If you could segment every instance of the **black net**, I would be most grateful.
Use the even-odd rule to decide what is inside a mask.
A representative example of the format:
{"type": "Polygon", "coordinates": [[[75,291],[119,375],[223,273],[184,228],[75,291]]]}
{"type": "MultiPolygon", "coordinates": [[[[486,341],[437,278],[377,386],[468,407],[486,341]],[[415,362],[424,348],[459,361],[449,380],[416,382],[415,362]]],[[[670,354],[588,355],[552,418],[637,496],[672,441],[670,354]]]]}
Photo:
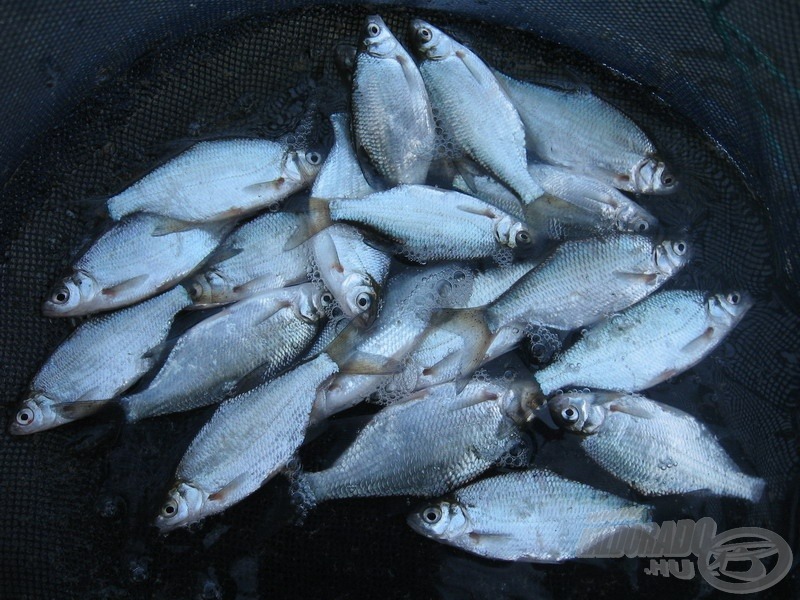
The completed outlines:
{"type": "MultiPolygon", "coordinates": [[[[532,566],[481,561],[415,535],[404,522],[412,501],[401,499],[330,502],[317,508],[298,527],[285,480],[278,478],[231,510],[196,529],[160,537],[150,525],[181,454],[210,410],[122,426],[113,410],[83,422],[24,438],[11,438],[4,428],[32,376],[74,324],[40,315],[41,301],[76,253],[103,226],[102,200],[195,141],[226,135],[276,137],[296,128],[312,105],[327,113],[343,107],[348,93],[335,72],[333,50],[337,43],[355,41],[363,15],[379,11],[393,30],[403,33],[411,16],[422,16],[454,33],[499,69],[519,78],[571,77],[623,108],[644,128],[687,184],[677,196],[647,202],[668,230],[688,232],[698,249],[693,265],[674,285],[744,288],[759,301],[739,328],[698,368],[647,394],[698,415],[715,428],[736,460],[768,480],[768,498],[754,506],[727,500],[696,500],[701,506],[661,507],[667,516],[709,514],[725,527],[765,526],[781,533],[797,551],[799,490],[800,300],[797,174],[800,5],[794,2],[690,1],[662,3],[570,1],[412,2],[417,8],[345,6],[281,2],[268,7],[233,1],[163,2],[4,2],[0,57],[4,77],[0,95],[7,119],[0,145],[2,190],[0,293],[2,389],[0,453],[0,598],[250,598],[273,597],[505,598],[616,595],[707,595],[710,589],[698,578],[687,582],[644,576],[637,560],[532,566]]],[[[334,430],[311,445],[309,461],[338,439],[334,430]]],[[[796,572],[771,593],[797,592],[796,572]]]]}

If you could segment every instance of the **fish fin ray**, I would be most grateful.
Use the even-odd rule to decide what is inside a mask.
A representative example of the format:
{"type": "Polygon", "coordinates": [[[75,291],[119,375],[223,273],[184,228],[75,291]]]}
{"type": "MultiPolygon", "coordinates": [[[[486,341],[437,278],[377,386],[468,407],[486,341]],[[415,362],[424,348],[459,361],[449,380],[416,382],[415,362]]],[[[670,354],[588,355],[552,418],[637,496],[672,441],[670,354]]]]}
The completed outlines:
{"type": "Polygon", "coordinates": [[[102,290],[102,295],[107,296],[114,297],[126,291],[134,289],[140,284],[148,279],[148,274],[143,274],[102,290]]]}

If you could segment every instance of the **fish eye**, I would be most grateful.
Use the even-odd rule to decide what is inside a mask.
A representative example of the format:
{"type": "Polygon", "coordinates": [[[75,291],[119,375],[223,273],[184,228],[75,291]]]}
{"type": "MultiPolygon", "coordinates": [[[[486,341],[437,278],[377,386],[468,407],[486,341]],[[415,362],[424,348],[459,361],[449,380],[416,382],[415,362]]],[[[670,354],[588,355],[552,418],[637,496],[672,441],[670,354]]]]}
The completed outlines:
{"type": "Polygon", "coordinates": [[[733,305],[737,305],[740,301],[741,300],[741,296],[740,294],[736,292],[731,292],[733,293],[728,294],[726,298],[729,303],[733,305]]]}
{"type": "Polygon", "coordinates": [[[455,271],[453,275],[453,280],[458,281],[462,281],[466,278],[466,274],[462,271],[455,271]]]}
{"type": "Polygon", "coordinates": [[[430,524],[434,524],[438,522],[442,517],[442,512],[440,508],[433,506],[425,509],[422,513],[422,517],[424,521],[430,524]]]}
{"type": "Polygon", "coordinates": [[[316,165],[320,163],[322,158],[318,152],[312,151],[306,152],[306,160],[312,165],[316,165]]]}
{"type": "Polygon", "coordinates": [[[374,37],[375,37],[379,35],[381,31],[380,27],[376,24],[374,23],[370,23],[367,28],[367,32],[369,36],[374,37]]]}
{"type": "Polygon", "coordinates": [[[665,186],[672,186],[675,182],[675,178],[670,172],[664,171],[661,176],[661,183],[665,186]]]}
{"type": "Polygon", "coordinates": [[[162,506],[161,511],[161,516],[166,518],[170,518],[176,515],[178,509],[178,505],[176,501],[172,499],[170,499],[162,506]]]}
{"type": "Polygon", "coordinates": [[[677,242],[673,244],[673,248],[676,254],[680,256],[684,255],[687,251],[687,247],[686,243],[682,242],[677,242]]]}
{"type": "Polygon", "coordinates": [[[16,416],[16,422],[20,425],[30,425],[34,420],[35,415],[33,411],[29,408],[24,408],[19,410],[16,416]]]}
{"type": "Polygon", "coordinates": [[[421,28],[418,33],[420,38],[424,41],[430,41],[432,38],[432,32],[427,28],[421,28]]]}
{"type": "Polygon", "coordinates": [[[321,301],[323,305],[328,305],[332,303],[333,301],[333,296],[329,293],[323,293],[321,296],[321,301]]]}
{"type": "Polygon", "coordinates": [[[370,296],[367,292],[362,292],[357,296],[356,300],[356,304],[362,309],[367,309],[371,304],[372,300],[370,296]]]}
{"type": "Polygon", "coordinates": [[[569,406],[561,411],[561,415],[564,420],[569,423],[573,423],[577,421],[579,416],[578,410],[573,406],[569,406]]]}
{"type": "Polygon", "coordinates": [[[203,287],[198,283],[194,283],[189,290],[190,297],[194,300],[198,299],[202,295],[203,287]]]}
{"type": "Polygon", "coordinates": [[[59,304],[63,304],[69,300],[70,294],[68,288],[62,287],[52,295],[51,300],[55,303],[59,304]]]}
{"type": "Polygon", "coordinates": [[[642,233],[648,231],[649,227],[649,224],[645,221],[640,221],[634,224],[634,230],[637,232],[642,233]]]}
{"type": "Polygon", "coordinates": [[[532,241],[530,234],[526,231],[522,230],[516,233],[515,240],[517,245],[524,246],[529,245],[532,241]]]}

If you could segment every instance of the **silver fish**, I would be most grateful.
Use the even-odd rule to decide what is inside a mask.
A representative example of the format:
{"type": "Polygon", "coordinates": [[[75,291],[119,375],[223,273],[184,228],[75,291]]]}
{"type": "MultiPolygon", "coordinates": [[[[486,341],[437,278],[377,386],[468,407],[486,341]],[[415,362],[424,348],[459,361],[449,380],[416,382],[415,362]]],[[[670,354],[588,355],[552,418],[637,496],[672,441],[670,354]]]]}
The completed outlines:
{"type": "Polygon", "coordinates": [[[313,504],[335,498],[402,495],[425,496],[442,494],[469,481],[490,467],[513,448],[519,447],[522,441],[514,419],[535,406],[530,404],[534,394],[532,385],[503,386],[486,382],[476,382],[469,385],[457,396],[455,384],[446,384],[430,388],[402,402],[391,405],[375,415],[344,453],[326,470],[302,475],[299,484],[308,502],[313,504]]]}
{"type": "Polygon", "coordinates": [[[389,280],[381,313],[371,327],[365,330],[351,328],[343,332],[327,351],[340,366],[341,372],[326,389],[315,404],[311,420],[315,422],[355,405],[376,391],[400,370],[399,365],[418,345],[429,325],[433,312],[438,309],[462,305],[471,292],[473,277],[470,269],[457,265],[444,265],[401,273],[389,280]]]}
{"type": "Polygon", "coordinates": [[[496,331],[501,327],[513,322],[533,323],[566,331],[592,324],[637,302],[656,290],[686,264],[689,256],[687,243],[680,241],[665,241],[657,245],[648,236],[622,235],[564,242],[540,265],[526,274],[485,310],[490,331],[496,331]]]}
{"type": "Polygon", "coordinates": [[[264,291],[301,283],[307,281],[309,255],[307,245],[301,244],[287,250],[285,247],[296,229],[302,225],[304,217],[298,214],[280,212],[263,214],[236,229],[223,242],[200,273],[194,276],[187,284],[196,306],[204,308],[230,303],[264,291]]]}
{"type": "Polygon", "coordinates": [[[567,430],[582,434],[581,445],[586,454],[611,474],[645,495],[683,494],[703,489],[715,495],[744,498],[754,502],[763,494],[765,480],[744,474],[722,448],[712,433],[699,421],[687,413],[638,395],[614,393],[570,393],[550,399],[547,404],[554,421],[567,430]]]}
{"type": "Polygon", "coordinates": [[[454,189],[481,199],[521,220],[525,220],[525,210],[514,193],[491,176],[478,174],[471,174],[466,178],[463,172],[455,175],[451,184],[454,189]]]}
{"type": "Polygon", "coordinates": [[[317,206],[318,210],[328,210],[332,221],[344,221],[367,227],[393,242],[399,253],[416,262],[471,259],[495,256],[504,251],[513,250],[530,252],[537,248],[537,241],[525,223],[487,203],[459,192],[418,185],[404,185],[357,200],[337,199],[317,206]]]}
{"type": "Polygon", "coordinates": [[[314,150],[295,152],[286,142],[254,139],[229,139],[199,143],[148,174],[119,194],[108,200],[108,211],[115,221],[134,212],[149,212],[185,222],[204,222],[238,217],[277,204],[290,195],[307,187],[317,174],[323,159],[322,153],[314,150]]]}
{"type": "Polygon", "coordinates": [[[531,271],[544,260],[540,257],[520,259],[507,265],[486,268],[474,274],[474,282],[472,292],[463,308],[472,308],[488,305],[496,300],[525,275],[531,271]]]}
{"type": "Polygon", "coordinates": [[[540,562],[558,562],[577,557],[608,536],[625,530],[642,528],[650,520],[650,507],[632,502],[577,482],[566,479],[546,470],[535,469],[521,472],[512,472],[478,481],[453,493],[452,499],[430,502],[408,516],[408,524],[418,533],[435,540],[487,558],[511,561],[540,562]]]}
{"type": "Polygon", "coordinates": [[[393,185],[402,184],[424,183],[434,153],[435,125],[427,92],[421,76],[412,58],[400,44],[380,17],[374,14],[365,19],[362,42],[358,53],[353,81],[352,105],[355,137],[357,145],[363,148],[378,171],[393,185]]]}
{"type": "Polygon", "coordinates": [[[30,386],[30,393],[8,429],[13,434],[27,434],[52,428],[88,415],[131,386],[152,367],[154,359],[150,354],[165,340],[176,313],[192,303],[186,290],[179,286],[156,297],[126,309],[92,318],[78,327],[67,340],[58,347],[38,372],[30,386]]]}
{"type": "Polygon", "coordinates": [[[586,387],[624,392],[637,392],[653,386],[694,366],[716,347],[739,322],[754,303],[749,296],[739,292],[711,295],[701,291],[668,290],[658,293],[590,329],[552,364],[536,373],[535,377],[545,395],[569,387],[586,387]]]}
{"type": "Polygon", "coordinates": [[[319,387],[337,371],[337,366],[327,355],[323,354],[311,361],[300,365],[280,377],[224,402],[198,434],[187,450],[177,468],[176,481],[156,519],[156,524],[163,532],[187,525],[224,510],[254,492],[286,464],[303,441],[311,408],[319,387]]]}
{"type": "Polygon", "coordinates": [[[549,196],[543,197],[551,199],[549,203],[534,203],[526,212],[526,217],[529,223],[539,228],[547,222],[548,227],[576,228],[595,233],[605,233],[613,231],[636,233],[644,233],[658,226],[658,221],[654,216],[613,187],[600,181],[566,169],[545,164],[530,164],[528,168],[530,173],[540,184],[549,196]],[[563,201],[557,203],[552,197],[563,201]]]}
{"type": "Polygon", "coordinates": [[[47,316],[76,316],[128,306],[171,287],[196,269],[218,245],[228,229],[225,224],[214,224],[197,228],[170,231],[176,223],[151,214],[139,214],[126,218],[100,237],[73,265],[73,273],[56,286],[41,310],[47,316]]]}
{"type": "Polygon", "coordinates": [[[237,382],[258,367],[266,379],[287,368],[312,341],[325,308],[334,300],[329,292],[319,290],[313,283],[299,285],[266,292],[236,303],[195,325],[179,338],[156,376],[146,389],[120,400],[129,422],[153,416],[189,410],[221,401],[233,390],[237,382]]]}
{"type": "Polygon", "coordinates": [[[677,189],[677,180],[663,162],[655,158],[656,149],[641,129],[619,110],[586,90],[560,90],[515,80],[495,71],[497,79],[515,106],[525,126],[527,150],[546,162],[565,167],[597,179],[622,190],[641,193],[671,193],[677,189]]]}
{"type": "Polygon", "coordinates": [[[414,19],[411,25],[414,44],[424,58],[419,67],[439,123],[449,137],[461,147],[466,154],[512,189],[526,205],[543,194],[543,190],[531,177],[527,170],[525,135],[522,122],[514,106],[490,70],[476,54],[425,21],[414,19]]]}

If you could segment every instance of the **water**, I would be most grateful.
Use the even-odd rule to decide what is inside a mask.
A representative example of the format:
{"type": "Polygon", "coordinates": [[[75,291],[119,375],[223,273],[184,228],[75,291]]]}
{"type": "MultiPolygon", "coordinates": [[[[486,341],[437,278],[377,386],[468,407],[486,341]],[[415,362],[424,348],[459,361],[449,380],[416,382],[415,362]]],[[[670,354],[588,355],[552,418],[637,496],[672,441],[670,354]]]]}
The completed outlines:
{"type": "MultiPolygon", "coordinates": [[[[306,597],[324,592],[325,597],[461,597],[470,589],[477,598],[569,593],[582,597],[604,592],[672,593],[676,590],[642,574],[642,565],[633,560],[547,565],[507,565],[476,559],[417,536],[405,525],[405,515],[416,502],[401,498],[329,502],[314,510],[298,528],[285,481],[279,477],[239,505],[200,526],[162,538],[150,527],[184,449],[213,409],[193,413],[145,421],[133,427],[121,426],[114,411],[29,439],[0,439],[28,484],[16,492],[23,516],[35,524],[21,531],[21,549],[45,543],[55,571],[70,573],[70,591],[92,598],[143,597],[306,597]]],[[[69,322],[41,318],[39,304],[79,248],[102,227],[101,201],[195,141],[229,135],[277,136],[297,128],[312,97],[325,112],[344,109],[348,92],[337,76],[333,59],[335,44],[355,41],[364,11],[338,8],[309,10],[266,20],[250,19],[152,51],[135,64],[124,78],[107,83],[55,132],[50,132],[7,188],[7,206],[20,214],[18,231],[8,243],[4,285],[15,311],[16,342],[7,362],[6,402],[17,400],[40,364],[71,329],[69,322]]],[[[724,154],[700,129],[662,104],[650,91],[570,50],[526,34],[424,12],[415,12],[471,46],[487,63],[516,78],[534,80],[565,79],[587,86],[631,116],[646,132],[682,182],[676,195],[636,199],[660,220],[666,234],[685,234],[696,250],[693,261],[668,287],[749,290],[758,304],[722,346],[696,368],[647,392],[648,396],[694,414],[712,427],[736,462],[768,480],[769,496],[759,506],[726,499],[668,499],[658,502],[657,518],[714,516],[721,530],[740,525],[770,527],[790,537],[786,499],[792,492],[787,466],[796,457],[797,425],[788,419],[788,400],[796,385],[797,354],[788,332],[800,330],[797,317],[774,286],[776,265],[767,214],[724,154]]],[[[591,466],[570,441],[543,427],[534,431],[538,461],[561,466],[565,473],[624,495],[621,485],[591,466]]],[[[330,458],[331,448],[346,439],[347,421],[321,432],[305,455],[310,464],[330,458]]],[[[411,13],[383,11],[388,26],[400,36],[411,13]]],[[[679,588],[689,596],[700,591],[699,578],[679,588]]],[[[540,360],[554,344],[533,351],[540,360]]]]}

